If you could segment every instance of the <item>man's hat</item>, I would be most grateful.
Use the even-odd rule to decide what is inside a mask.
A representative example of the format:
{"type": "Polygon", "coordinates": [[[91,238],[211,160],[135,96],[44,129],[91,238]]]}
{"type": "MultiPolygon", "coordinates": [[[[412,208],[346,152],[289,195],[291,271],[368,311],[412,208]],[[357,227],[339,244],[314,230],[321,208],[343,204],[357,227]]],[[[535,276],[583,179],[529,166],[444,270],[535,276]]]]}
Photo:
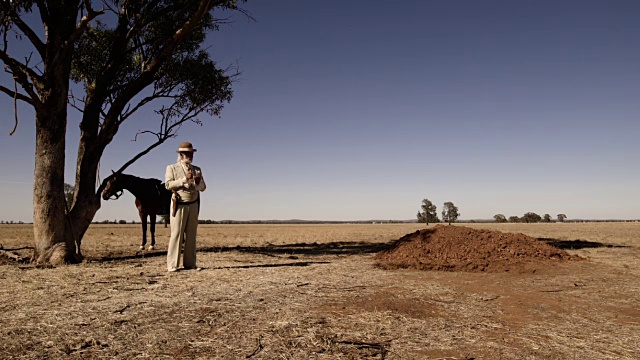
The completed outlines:
{"type": "Polygon", "coordinates": [[[180,142],[179,149],[178,148],[177,152],[196,152],[197,150],[193,148],[193,145],[189,142],[182,142],[181,144],[180,142]]]}

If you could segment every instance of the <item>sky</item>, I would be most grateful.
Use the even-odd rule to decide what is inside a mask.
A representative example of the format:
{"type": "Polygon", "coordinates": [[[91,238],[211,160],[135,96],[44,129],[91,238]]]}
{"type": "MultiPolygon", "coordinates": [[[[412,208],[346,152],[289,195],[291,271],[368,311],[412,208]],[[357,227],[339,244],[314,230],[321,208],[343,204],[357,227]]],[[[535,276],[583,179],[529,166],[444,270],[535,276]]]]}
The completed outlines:
{"type": "MultiPolygon", "coordinates": [[[[232,23],[209,35],[205,44],[220,67],[238,66],[242,74],[234,86],[234,97],[218,117],[202,116],[203,125],[187,124],[173,138],[128,168],[125,173],[164,180],[165,166],[175,162],[179,142],[191,141],[197,150],[193,163],[201,167],[208,187],[202,195],[201,219],[223,220],[286,219],[329,220],[414,219],[424,197],[432,201],[440,214],[443,202],[452,201],[459,209],[462,219],[490,219],[496,214],[521,216],[525,213],[566,214],[569,219],[639,219],[640,140],[640,2],[634,0],[600,1],[515,1],[507,0],[399,1],[278,0],[249,2],[243,5],[256,21],[235,13],[232,23]]],[[[13,101],[0,93],[0,194],[2,200],[0,219],[31,222],[35,139],[34,113],[20,103],[17,133],[8,135],[13,127],[13,101]]],[[[154,138],[134,138],[136,131],[157,128],[159,120],[150,108],[127,121],[101,159],[102,179],[152,143],[154,138]]],[[[94,220],[137,219],[133,196],[127,193],[117,201],[104,201],[94,220]]],[[[65,178],[73,183],[78,140],[79,113],[69,110],[65,178]]],[[[8,86],[7,74],[0,74],[0,82],[8,86]]]]}

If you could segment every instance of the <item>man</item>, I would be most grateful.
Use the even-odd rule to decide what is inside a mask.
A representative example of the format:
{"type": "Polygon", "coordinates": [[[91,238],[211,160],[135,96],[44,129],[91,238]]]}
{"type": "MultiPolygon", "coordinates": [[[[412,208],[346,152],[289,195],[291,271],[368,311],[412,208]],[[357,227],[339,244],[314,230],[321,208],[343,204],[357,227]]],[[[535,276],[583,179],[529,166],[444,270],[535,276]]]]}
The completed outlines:
{"type": "Polygon", "coordinates": [[[192,164],[194,153],[197,151],[190,142],[182,142],[179,146],[177,163],[167,166],[165,176],[165,185],[167,189],[173,192],[170,218],[171,234],[167,254],[167,268],[169,272],[177,271],[180,264],[181,246],[184,238],[184,247],[183,264],[185,269],[197,269],[196,264],[196,234],[198,225],[199,205],[199,193],[207,188],[200,168],[192,164]]]}

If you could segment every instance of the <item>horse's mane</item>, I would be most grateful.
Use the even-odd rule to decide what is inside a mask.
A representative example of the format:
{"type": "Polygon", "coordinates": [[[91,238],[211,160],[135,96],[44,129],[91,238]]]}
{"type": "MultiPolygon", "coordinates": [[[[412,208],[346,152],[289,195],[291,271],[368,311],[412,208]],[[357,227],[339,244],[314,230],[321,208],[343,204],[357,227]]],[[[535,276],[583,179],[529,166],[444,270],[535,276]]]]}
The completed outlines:
{"type": "Polygon", "coordinates": [[[155,184],[161,184],[163,183],[161,180],[153,178],[143,178],[128,174],[121,173],[120,176],[124,177],[133,178],[137,180],[138,181],[142,181],[155,184]]]}

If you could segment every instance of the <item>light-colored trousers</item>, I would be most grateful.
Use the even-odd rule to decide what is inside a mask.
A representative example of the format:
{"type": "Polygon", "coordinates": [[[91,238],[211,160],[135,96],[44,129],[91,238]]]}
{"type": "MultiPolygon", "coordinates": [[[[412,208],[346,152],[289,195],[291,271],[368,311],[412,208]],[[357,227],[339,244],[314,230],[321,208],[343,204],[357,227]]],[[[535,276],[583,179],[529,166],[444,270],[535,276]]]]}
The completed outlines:
{"type": "Polygon", "coordinates": [[[181,245],[184,238],[184,258],[183,260],[184,268],[196,268],[196,236],[198,224],[199,207],[197,201],[189,205],[178,205],[176,215],[170,217],[171,237],[168,245],[167,256],[167,268],[169,271],[177,269],[180,265],[181,245]]]}

